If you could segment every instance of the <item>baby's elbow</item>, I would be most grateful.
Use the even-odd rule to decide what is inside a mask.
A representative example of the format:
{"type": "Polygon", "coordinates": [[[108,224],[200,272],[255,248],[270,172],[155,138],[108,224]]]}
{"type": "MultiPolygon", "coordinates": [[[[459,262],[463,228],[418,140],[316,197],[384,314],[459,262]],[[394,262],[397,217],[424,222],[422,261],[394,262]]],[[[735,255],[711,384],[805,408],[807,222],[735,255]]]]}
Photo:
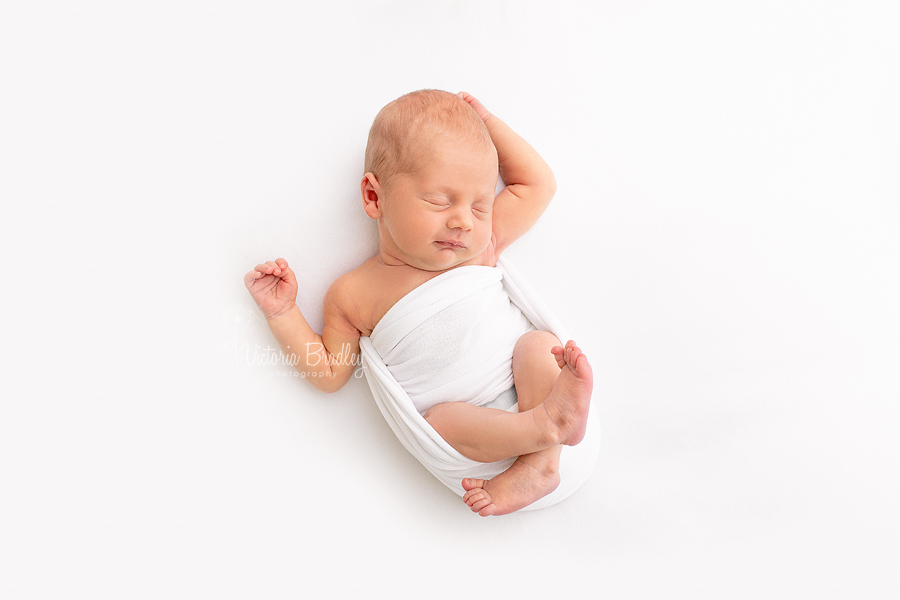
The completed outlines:
{"type": "Polygon", "coordinates": [[[534,190],[534,197],[537,204],[544,208],[552,201],[557,189],[556,181],[552,174],[545,180],[543,180],[538,188],[534,190]]]}
{"type": "Polygon", "coordinates": [[[548,171],[544,185],[546,192],[545,192],[548,198],[552,198],[555,194],[557,190],[557,182],[555,176],[552,171],[548,171]]]}
{"type": "Polygon", "coordinates": [[[312,381],[313,385],[319,390],[328,394],[332,394],[340,390],[343,386],[343,382],[336,382],[333,377],[323,377],[312,381]]]}
{"type": "Polygon", "coordinates": [[[326,373],[321,376],[309,380],[317,389],[328,394],[332,394],[342,389],[347,382],[348,378],[338,373],[326,373]]]}
{"type": "Polygon", "coordinates": [[[332,394],[337,392],[343,388],[346,382],[339,382],[327,387],[324,391],[329,394],[332,394]]]}

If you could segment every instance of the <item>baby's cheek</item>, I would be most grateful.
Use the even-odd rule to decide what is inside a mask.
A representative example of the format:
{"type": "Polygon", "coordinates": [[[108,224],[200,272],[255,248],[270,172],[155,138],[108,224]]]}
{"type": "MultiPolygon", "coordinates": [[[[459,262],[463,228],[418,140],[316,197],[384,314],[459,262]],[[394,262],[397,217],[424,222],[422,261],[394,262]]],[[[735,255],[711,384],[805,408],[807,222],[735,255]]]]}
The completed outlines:
{"type": "Polygon", "coordinates": [[[489,224],[479,229],[477,238],[478,240],[479,251],[483,251],[487,248],[491,241],[492,235],[492,230],[490,224],[489,224]]]}

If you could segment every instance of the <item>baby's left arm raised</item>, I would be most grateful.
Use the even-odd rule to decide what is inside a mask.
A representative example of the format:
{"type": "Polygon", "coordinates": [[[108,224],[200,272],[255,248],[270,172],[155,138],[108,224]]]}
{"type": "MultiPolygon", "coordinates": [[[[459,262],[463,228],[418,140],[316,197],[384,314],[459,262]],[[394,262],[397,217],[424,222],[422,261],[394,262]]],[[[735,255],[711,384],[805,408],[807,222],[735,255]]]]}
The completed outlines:
{"type": "Polygon", "coordinates": [[[534,148],[500,119],[486,110],[480,102],[468,93],[460,92],[459,96],[469,103],[486,125],[498,153],[500,174],[507,186],[495,197],[492,214],[492,226],[495,237],[495,255],[499,253],[531,228],[549,204],[556,191],[556,179],[551,169],[534,148]]]}

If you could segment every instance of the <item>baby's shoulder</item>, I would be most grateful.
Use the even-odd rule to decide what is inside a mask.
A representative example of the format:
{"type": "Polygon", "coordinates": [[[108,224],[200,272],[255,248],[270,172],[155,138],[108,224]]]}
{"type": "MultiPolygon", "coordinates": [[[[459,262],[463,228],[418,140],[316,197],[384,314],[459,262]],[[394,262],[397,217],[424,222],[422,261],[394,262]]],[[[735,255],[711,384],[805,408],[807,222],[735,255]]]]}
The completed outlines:
{"type": "Polygon", "coordinates": [[[384,301],[383,296],[391,294],[380,265],[374,259],[369,259],[365,263],[341,276],[332,283],[325,297],[325,313],[333,312],[350,322],[363,335],[369,335],[380,317],[380,308],[384,301]]]}
{"type": "Polygon", "coordinates": [[[333,283],[326,296],[326,315],[331,311],[339,313],[341,317],[350,322],[363,335],[369,335],[381,319],[394,304],[412,290],[439,273],[419,270],[407,265],[388,266],[378,259],[377,255],[355,269],[343,275],[333,283]]]}
{"type": "Polygon", "coordinates": [[[372,259],[368,259],[365,263],[341,276],[333,282],[329,290],[329,295],[336,301],[343,303],[356,299],[372,291],[377,281],[377,265],[373,264],[372,259]]]}

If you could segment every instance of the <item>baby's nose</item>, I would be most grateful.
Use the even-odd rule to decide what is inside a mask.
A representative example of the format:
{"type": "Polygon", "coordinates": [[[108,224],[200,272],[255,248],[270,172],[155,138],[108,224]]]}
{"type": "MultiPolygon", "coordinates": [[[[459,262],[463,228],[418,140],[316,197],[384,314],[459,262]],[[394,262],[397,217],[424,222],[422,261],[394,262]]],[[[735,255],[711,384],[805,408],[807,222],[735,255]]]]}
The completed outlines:
{"type": "Polygon", "coordinates": [[[453,229],[462,229],[467,231],[472,229],[472,217],[469,211],[465,209],[461,210],[455,210],[449,217],[447,224],[448,228],[453,229]]]}

